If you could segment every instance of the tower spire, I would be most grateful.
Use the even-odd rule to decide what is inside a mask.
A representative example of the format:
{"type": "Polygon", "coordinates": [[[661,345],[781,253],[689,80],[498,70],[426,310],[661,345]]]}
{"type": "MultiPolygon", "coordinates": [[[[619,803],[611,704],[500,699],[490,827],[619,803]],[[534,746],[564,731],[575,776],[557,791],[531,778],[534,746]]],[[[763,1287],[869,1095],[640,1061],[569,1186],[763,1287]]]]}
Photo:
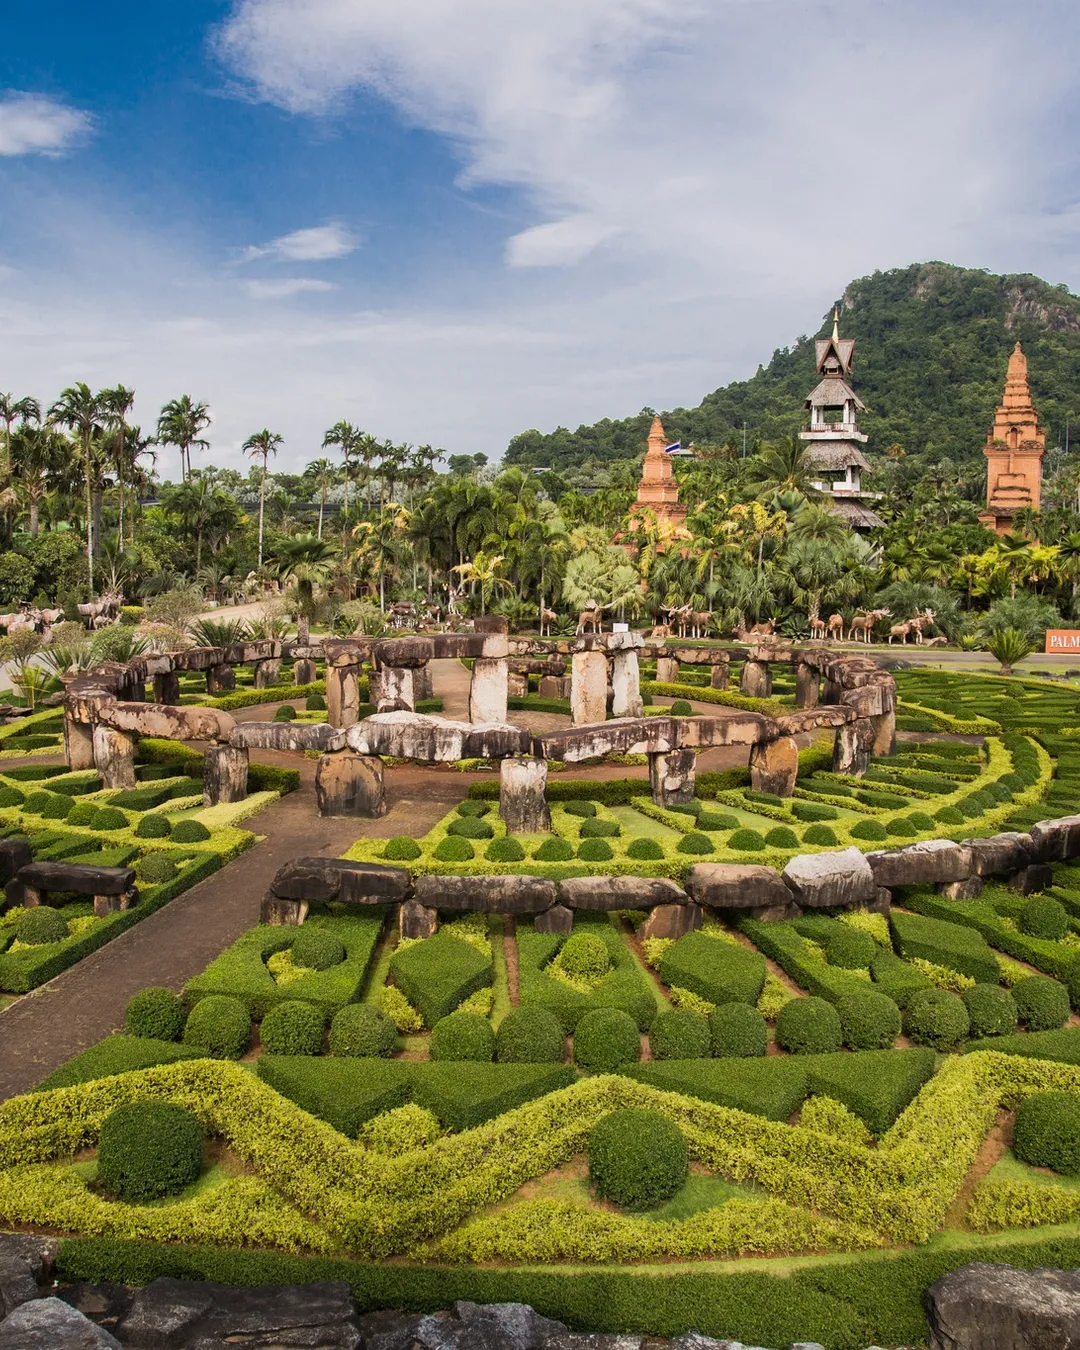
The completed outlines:
{"type": "Polygon", "coordinates": [[[838,306],[834,306],[833,324],[832,339],[834,343],[839,342],[839,336],[838,325],[839,319],[838,306]]]}

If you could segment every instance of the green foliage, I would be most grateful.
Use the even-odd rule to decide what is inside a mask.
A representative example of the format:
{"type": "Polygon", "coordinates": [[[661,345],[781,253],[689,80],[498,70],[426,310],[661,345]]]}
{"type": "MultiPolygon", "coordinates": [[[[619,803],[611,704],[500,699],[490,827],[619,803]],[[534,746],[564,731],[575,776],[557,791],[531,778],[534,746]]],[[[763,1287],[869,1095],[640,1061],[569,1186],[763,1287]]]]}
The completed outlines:
{"type": "Polygon", "coordinates": [[[683,835],[676,846],[676,851],[683,854],[702,855],[711,853],[715,850],[713,843],[706,834],[694,831],[683,835]]]}
{"type": "Polygon", "coordinates": [[[657,861],[663,859],[664,855],[663,848],[657,840],[645,837],[640,837],[630,841],[626,849],[626,858],[642,861],[657,861]]]}
{"type": "Polygon", "coordinates": [[[1020,1018],[1030,1031],[1037,1032],[1054,1030],[1063,1026],[1069,1015],[1069,1004],[1068,991],[1060,982],[1043,975],[1033,975],[1019,981],[1011,990],[1020,1018]]]}
{"type": "Polygon", "coordinates": [[[604,862],[611,861],[614,856],[614,851],[606,839],[598,838],[585,838],[579,846],[577,855],[582,861],[595,862],[604,862]]]}
{"type": "Polygon", "coordinates": [[[322,1051],[325,1020],[324,1011],[311,1004],[297,1000],[285,1000],[274,1005],[267,1013],[260,1026],[260,1042],[267,1053],[282,1055],[316,1055],[322,1051]]]}
{"type": "Polygon", "coordinates": [[[41,945],[62,941],[68,934],[68,923],[60,911],[50,906],[42,904],[29,909],[20,917],[16,926],[16,936],[18,941],[30,945],[41,945]]]}
{"type": "Polygon", "coordinates": [[[631,1210],[653,1209],[675,1194],[688,1177],[689,1156],[685,1139],[677,1125],[658,1113],[643,1110],[630,1109],[612,1112],[594,1126],[588,1135],[587,1154],[590,1179],[600,1197],[631,1210]]]}
{"type": "Polygon", "coordinates": [[[458,1011],[438,1020],[432,1029],[429,1050],[431,1060],[491,1062],[495,1054],[495,1035],[488,1019],[474,1013],[458,1011]]]}
{"type": "Polygon", "coordinates": [[[22,806],[25,800],[25,794],[19,789],[12,786],[4,785],[0,785],[0,808],[8,808],[22,806]]]}
{"type": "Polygon", "coordinates": [[[295,720],[297,713],[295,707],[289,703],[284,703],[276,709],[272,719],[275,722],[286,722],[295,720]]]}
{"type": "Polygon", "coordinates": [[[697,817],[697,825],[699,830],[710,833],[714,832],[736,830],[739,826],[738,818],[730,814],[706,810],[702,810],[697,817]]]}
{"type": "Polygon", "coordinates": [[[565,1051],[563,1028],[558,1018],[546,1008],[524,1004],[511,1009],[499,1025],[496,1037],[496,1058],[501,1063],[562,1063],[565,1051]]]}
{"type": "Polygon", "coordinates": [[[419,844],[409,836],[395,836],[387,841],[381,856],[388,861],[399,861],[406,862],[414,860],[422,855],[422,850],[419,844]]]}
{"type": "Polygon", "coordinates": [[[142,882],[157,883],[167,881],[176,876],[178,870],[176,862],[165,852],[154,852],[146,855],[137,862],[135,869],[137,878],[142,882]]]}
{"type": "Polygon", "coordinates": [[[766,846],[765,840],[761,833],[755,830],[747,828],[739,828],[732,833],[727,842],[728,849],[734,853],[745,852],[758,852],[764,850],[766,846]]]}
{"type": "Polygon", "coordinates": [[[851,828],[849,832],[852,838],[864,841],[879,842],[885,841],[888,837],[885,827],[875,820],[871,819],[857,821],[851,828]]]}
{"type": "Polygon", "coordinates": [[[490,839],[494,837],[494,828],[488,821],[472,816],[454,818],[447,827],[447,837],[456,837],[469,840],[476,839],[490,839]]]}
{"type": "Polygon", "coordinates": [[[687,989],[716,1005],[732,1002],[756,1003],[764,985],[766,965],[763,956],[738,944],[722,941],[700,932],[693,932],[681,938],[665,952],[660,965],[660,976],[667,985],[687,989]]]}
{"type": "Polygon", "coordinates": [[[649,1032],[649,1045],[653,1060],[680,1059],[696,1059],[708,1057],[711,1049],[710,1024],[707,1018],[698,1012],[685,1009],[662,1012],[655,1018],[649,1032]]]}
{"type": "Polygon", "coordinates": [[[460,817],[481,817],[487,815],[491,809],[491,804],[485,801],[468,798],[457,805],[456,812],[460,817]]]}
{"type": "Polygon", "coordinates": [[[251,1021],[248,1010],[239,999],[223,995],[211,995],[199,1001],[189,1014],[184,1028],[183,1039],[185,1044],[196,1047],[210,1057],[218,1059],[238,1059],[246,1052],[250,1043],[251,1021]]]}
{"type": "Polygon", "coordinates": [[[125,1028],[132,1036],[150,1038],[165,1041],[174,1041],[179,1038],[184,1025],[184,1011],[182,1001],[173,991],[163,987],[148,987],[135,994],[128,1002],[125,1012],[125,1028]]]}
{"type": "Polygon", "coordinates": [[[799,846],[799,839],[793,830],[786,826],[776,826],[768,831],[765,835],[765,842],[768,847],[783,850],[796,850],[799,846]]]}
{"type": "Polygon", "coordinates": [[[524,861],[526,856],[522,845],[515,839],[509,836],[502,836],[492,840],[485,852],[485,860],[492,862],[511,863],[524,861]]]}
{"type": "Polygon", "coordinates": [[[579,830],[581,839],[592,838],[605,838],[618,837],[621,833],[620,825],[615,821],[604,818],[584,819],[579,830]]]}
{"type": "Polygon", "coordinates": [[[1016,1001],[1009,991],[997,985],[977,984],[961,992],[960,996],[969,1015],[971,1035],[978,1037],[1001,1036],[1015,1032],[1019,1015],[1016,1001]]]}
{"type": "Polygon", "coordinates": [[[641,1051],[640,1038],[637,1026],[629,1014],[615,1008],[598,1008],[582,1014],[575,1027],[573,1046],[574,1062],[589,1071],[601,1073],[614,1072],[619,1066],[639,1061],[641,1051]]]}
{"type": "Polygon", "coordinates": [[[317,971],[324,971],[345,961],[346,950],[343,942],[332,933],[321,928],[305,925],[300,928],[290,949],[294,965],[317,971]]]}
{"type": "Polygon", "coordinates": [[[131,1203],[144,1203],[178,1193],[198,1179],[204,1163],[204,1136],[201,1124],[192,1113],[174,1104],[162,1102],[130,1102],[111,1111],[102,1124],[98,1144],[98,1181],[108,1193],[120,1200],[131,1203]]]}
{"type": "Polygon", "coordinates": [[[410,1095],[413,1064],[380,1058],[282,1056],[262,1055],[256,1065],[259,1078],[301,1108],[331,1125],[349,1138],[355,1138],[360,1127],[369,1120],[406,1103],[410,1095]]]}
{"type": "Polygon", "coordinates": [[[421,1013],[427,1026],[432,1027],[475,991],[492,983],[493,969],[490,953],[485,955],[444,928],[432,937],[397,950],[391,959],[390,968],[396,983],[410,1003],[421,1013]]]}
{"type": "Polygon", "coordinates": [[[306,711],[324,711],[328,708],[325,697],[319,693],[308,694],[305,704],[306,711]]]}
{"type": "Polygon", "coordinates": [[[331,1055],[351,1057],[388,1057],[393,1053],[397,1042],[396,1028],[386,1013],[367,1004],[347,1004],[335,1013],[331,1022],[329,1036],[329,1047],[331,1055]]]}
{"type": "Polygon", "coordinates": [[[200,1057],[202,1052],[196,1048],[147,1037],[114,1033],[73,1058],[45,1078],[33,1091],[40,1092],[70,1086],[179,1060],[200,1057]]]}
{"type": "Polygon", "coordinates": [[[930,1046],[940,1051],[951,1049],[969,1034],[970,1020],[965,1004],[957,994],[944,990],[935,988],[914,992],[907,1001],[904,1020],[906,1034],[915,1044],[930,1046]]]}
{"type": "Polygon", "coordinates": [[[693,710],[690,702],[683,699],[677,699],[671,703],[669,711],[672,716],[689,716],[693,714],[693,710]]]}
{"type": "Polygon", "coordinates": [[[844,925],[829,938],[825,948],[828,961],[832,965],[849,970],[869,969],[880,949],[878,945],[868,934],[844,925]]]}
{"type": "Polygon", "coordinates": [[[720,1005],[709,1015],[711,1054],[718,1058],[745,1058],[765,1056],[768,1044],[768,1031],[764,1016],[755,1008],[743,1003],[733,1002],[720,1005]]]}
{"type": "Polygon", "coordinates": [[[812,997],[793,1000],[780,1009],[776,1019],[776,1040],[783,1048],[794,1054],[821,1054],[839,1050],[842,1043],[842,1028],[837,1009],[822,998],[812,997]]]}
{"type": "Polygon", "coordinates": [[[210,838],[210,832],[203,823],[194,819],[181,819],[174,824],[171,831],[171,841],[178,843],[197,843],[202,842],[210,838]]]}
{"type": "Polygon", "coordinates": [[[1068,930],[1068,917],[1064,906],[1058,901],[1048,896],[1036,895],[1027,900],[1020,912],[1018,922],[1021,932],[1032,936],[1053,940],[1060,939],[1068,930]]]}
{"type": "Polygon", "coordinates": [[[1075,1093],[1050,1091],[1033,1094],[1021,1101],[1016,1112],[1013,1147],[1017,1157],[1032,1166],[1049,1168],[1059,1173],[1070,1176],[1080,1175],[1080,1098],[1075,1093]]]}
{"type": "MultiPolygon", "coordinates": [[[[459,836],[447,835],[438,844],[432,854],[435,860],[445,862],[463,862],[470,861],[474,856],[474,849],[469,840],[459,836]]],[[[569,845],[565,845],[571,856],[573,856],[569,845]]]]}
{"type": "Polygon", "coordinates": [[[918,957],[937,965],[944,966],[970,976],[980,983],[996,983],[998,979],[998,966],[996,958],[979,932],[958,924],[893,910],[890,916],[890,926],[901,956],[909,959],[918,957]]]}
{"type": "Polygon", "coordinates": [[[865,1050],[886,1049],[893,1045],[901,1030],[901,1013],[895,1002],[885,994],[871,989],[865,993],[850,995],[840,1000],[836,1007],[841,1025],[844,1044],[851,1050],[865,1050]]]}
{"type": "Polygon", "coordinates": [[[596,805],[591,801],[574,799],[561,802],[562,809],[568,814],[587,819],[596,817],[596,805]]]}
{"type": "Polygon", "coordinates": [[[818,822],[833,821],[838,818],[838,811],[833,807],[818,803],[796,799],[792,801],[791,806],[792,813],[797,820],[808,822],[818,822]]]}
{"type": "Polygon", "coordinates": [[[831,848],[837,846],[839,842],[835,833],[829,826],[822,824],[813,824],[803,834],[804,843],[814,846],[831,848]]]}
{"type": "Polygon", "coordinates": [[[611,967],[611,959],[607,945],[600,936],[586,931],[579,931],[570,933],[560,949],[555,963],[571,978],[589,982],[597,982],[605,976],[611,967]]]}
{"type": "Polygon", "coordinates": [[[140,838],[167,838],[170,833],[170,824],[164,815],[154,814],[146,814],[140,818],[135,828],[135,835],[140,838]]]}

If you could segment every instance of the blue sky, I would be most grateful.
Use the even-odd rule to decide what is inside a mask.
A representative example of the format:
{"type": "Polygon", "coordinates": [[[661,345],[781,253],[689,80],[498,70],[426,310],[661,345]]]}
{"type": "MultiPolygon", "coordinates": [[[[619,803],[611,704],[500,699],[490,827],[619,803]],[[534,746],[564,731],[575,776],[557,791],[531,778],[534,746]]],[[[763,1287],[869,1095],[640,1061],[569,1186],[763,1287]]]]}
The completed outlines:
{"type": "Polygon", "coordinates": [[[1023,12],[998,0],[943,5],[916,0],[428,0],[106,0],[5,0],[0,45],[0,388],[49,400],[72,380],[135,386],[137,419],[149,426],[163,400],[185,391],[212,403],[214,459],[238,464],[241,440],[264,424],[284,434],[283,468],[315,458],[324,427],[345,416],[377,435],[497,455],[515,431],[697,401],[815,324],[850,277],[930,257],[1080,284],[1076,50],[1080,19],[1066,0],[1034,0],[1023,12]]]}

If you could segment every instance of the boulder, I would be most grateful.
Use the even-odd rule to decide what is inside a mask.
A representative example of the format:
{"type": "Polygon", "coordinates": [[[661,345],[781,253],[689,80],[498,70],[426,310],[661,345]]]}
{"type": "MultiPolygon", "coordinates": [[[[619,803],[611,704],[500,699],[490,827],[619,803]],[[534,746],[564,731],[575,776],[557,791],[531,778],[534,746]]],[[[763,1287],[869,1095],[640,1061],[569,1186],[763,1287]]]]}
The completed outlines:
{"type": "Polygon", "coordinates": [[[925,1308],[930,1331],[930,1350],[1069,1350],[1080,1345],[1080,1272],[1043,1269],[1024,1271],[1003,1264],[973,1263],[954,1270],[930,1286],[925,1292],[925,1308]]]}
{"type": "Polygon", "coordinates": [[[340,751],[346,747],[345,729],[332,726],[327,722],[303,723],[294,722],[245,722],[236,724],[229,737],[229,744],[234,747],[269,749],[284,751],[299,751],[314,750],[322,753],[340,751]]]}
{"type": "Polygon", "coordinates": [[[679,720],[665,716],[600,720],[594,725],[575,726],[564,731],[549,733],[536,738],[537,748],[545,759],[576,763],[583,760],[617,754],[668,752],[678,747],[679,720]]]}
{"type": "Polygon", "coordinates": [[[548,910],[536,915],[534,922],[534,930],[539,933],[552,934],[568,934],[573,930],[574,912],[562,904],[555,904],[548,910]]]}
{"type": "Polygon", "coordinates": [[[134,870],[124,867],[101,867],[61,861],[32,862],[21,868],[17,880],[39,892],[68,891],[83,895],[122,895],[131,890],[135,879],[134,870]]]}
{"type": "Polygon", "coordinates": [[[797,779],[799,756],[798,745],[792,736],[785,735],[775,739],[758,742],[751,747],[749,763],[751,786],[754,791],[768,793],[783,797],[792,797],[797,779]]]}
{"type": "Polygon", "coordinates": [[[441,1313],[422,1318],[415,1331],[416,1342],[426,1350],[544,1350],[548,1337],[565,1334],[568,1330],[562,1323],[543,1317],[528,1305],[514,1303],[481,1305],[460,1301],[453,1306],[453,1315],[441,1313]]]}
{"type": "Polygon", "coordinates": [[[745,865],[714,863],[697,863],[690,868],[686,880],[686,889],[692,899],[699,904],[718,909],[761,909],[774,906],[788,906],[791,902],[791,894],[778,873],[772,868],[760,865],[745,865]]]}
{"type": "Polygon", "coordinates": [[[466,758],[500,758],[530,754],[531,736],[527,729],[501,723],[480,725],[399,711],[373,715],[350,727],[347,738],[348,747],[362,754],[395,756],[425,763],[454,762],[466,758]]]}
{"type": "Polygon", "coordinates": [[[0,1316],[6,1317],[16,1308],[39,1297],[38,1279],[30,1262],[17,1252],[5,1251],[0,1250],[0,1316]]]}
{"type": "Polygon", "coordinates": [[[1031,827],[1032,859],[1036,862],[1068,861],[1080,855],[1080,814],[1036,823],[1031,827]]]}
{"type": "Polygon", "coordinates": [[[8,840],[0,840],[0,885],[6,884],[24,866],[31,863],[33,855],[28,840],[16,838],[8,840]]]}
{"type": "Polygon", "coordinates": [[[855,846],[841,851],[797,856],[787,863],[782,876],[796,903],[805,908],[833,907],[864,904],[876,897],[878,887],[866,857],[855,846]]]}
{"type": "Polygon", "coordinates": [[[1009,888],[1016,891],[1025,896],[1042,892],[1053,885],[1053,871],[1050,863],[1033,863],[1021,869],[1008,880],[1007,884],[1009,888]]]}
{"type": "Polygon", "coordinates": [[[660,905],[681,905],[689,903],[689,897],[676,883],[665,878],[653,878],[630,876],[588,876],[562,880],[558,885],[559,902],[570,909],[602,911],[652,909],[660,905]]]}
{"type": "Polygon", "coordinates": [[[414,899],[409,899],[401,905],[399,913],[399,936],[404,939],[425,938],[433,936],[438,926],[438,910],[424,906],[414,899]]]}
{"type": "Polygon", "coordinates": [[[677,939],[701,927],[702,919],[702,908],[694,903],[661,904],[653,908],[648,918],[637,933],[642,942],[652,938],[677,939]]]}
{"type": "Polygon", "coordinates": [[[22,1304],[0,1323],[0,1350],[121,1350],[120,1341],[57,1297],[46,1297],[22,1304]]]}
{"type": "Polygon", "coordinates": [[[351,816],[374,819],[382,817],[389,809],[385,798],[384,765],[378,756],[359,755],[347,750],[321,756],[316,766],[315,787],[317,806],[321,817],[335,817],[351,816]]]}
{"type": "Polygon", "coordinates": [[[372,904],[396,902],[404,898],[412,881],[408,869],[384,864],[352,861],[338,858],[306,857],[292,860],[280,868],[271,884],[271,891],[277,898],[323,903],[336,899],[355,904],[372,904]]]}
{"type": "Polygon", "coordinates": [[[973,874],[971,849],[965,844],[958,844],[948,840],[927,840],[895,849],[871,852],[865,855],[878,886],[890,888],[902,886],[962,882],[973,874]]]}
{"type": "Polygon", "coordinates": [[[972,872],[979,877],[994,876],[1008,876],[1018,871],[1031,860],[1031,838],[1027,833],[1007,832],[987,838],[969,840],[966,846],[972,854],[972,872]]]}
{"type": "Polygon", "coordinates": [[[528,875],[509,874],[492,876],[419,876],[413,885],[416,902],[436,910],[451,911],[477,911],[508,914],[539,914],[556,904],[556,883],[545,878],[528,875]]]}

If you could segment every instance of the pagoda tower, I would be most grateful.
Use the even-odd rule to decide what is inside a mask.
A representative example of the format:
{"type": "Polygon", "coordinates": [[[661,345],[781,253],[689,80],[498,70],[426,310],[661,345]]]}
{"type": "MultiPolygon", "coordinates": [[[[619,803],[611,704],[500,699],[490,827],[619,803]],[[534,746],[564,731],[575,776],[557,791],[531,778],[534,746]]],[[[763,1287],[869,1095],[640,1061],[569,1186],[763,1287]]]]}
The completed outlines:
{"type": "Polygon", "coordinates": [[[830,508],[856,529],[879,527],[885,522],[864,502],[878,499],[881,494],[863,491],[860,473],[871,469],[860,447],[869,439],[858,427],[857,413],[867,409],[848,382],[852,368],[855,339],[840,339],[838,310],[834,309],[832,335],[816,341],[816,369],[821,379],[803,404],[809,413],[809,423],[798,435],[806,445],[806,458],[812,469],[818,471],[813,485],[827,497],[830,508]]]}
{"type": "Polygon", "coordinates": [[[688,506],[679,502],[678,487],[673,474],[671,456],[667,451],[668,442],[660,418],[657,414],[653,419],[636,500],[630,507],[630,530],[635,528],[634,517],[650,511],[661,525],[681,526],[688,512],[688,506]]]}
{"type": "Polygon", "coordinates": [[[1041,464],[1045,449],[1045,431],[1040,427],[1037,413],[1031,401],[1026,360],[1018,340],[1008,362],[1003,402],[997,410],[984,450],[987,461],[987,508],[979,517],[982,523],[1000,535],[1011,530],[1015,513],[1026,507],[1038,512],[1041,498],[1041,464]]]}

